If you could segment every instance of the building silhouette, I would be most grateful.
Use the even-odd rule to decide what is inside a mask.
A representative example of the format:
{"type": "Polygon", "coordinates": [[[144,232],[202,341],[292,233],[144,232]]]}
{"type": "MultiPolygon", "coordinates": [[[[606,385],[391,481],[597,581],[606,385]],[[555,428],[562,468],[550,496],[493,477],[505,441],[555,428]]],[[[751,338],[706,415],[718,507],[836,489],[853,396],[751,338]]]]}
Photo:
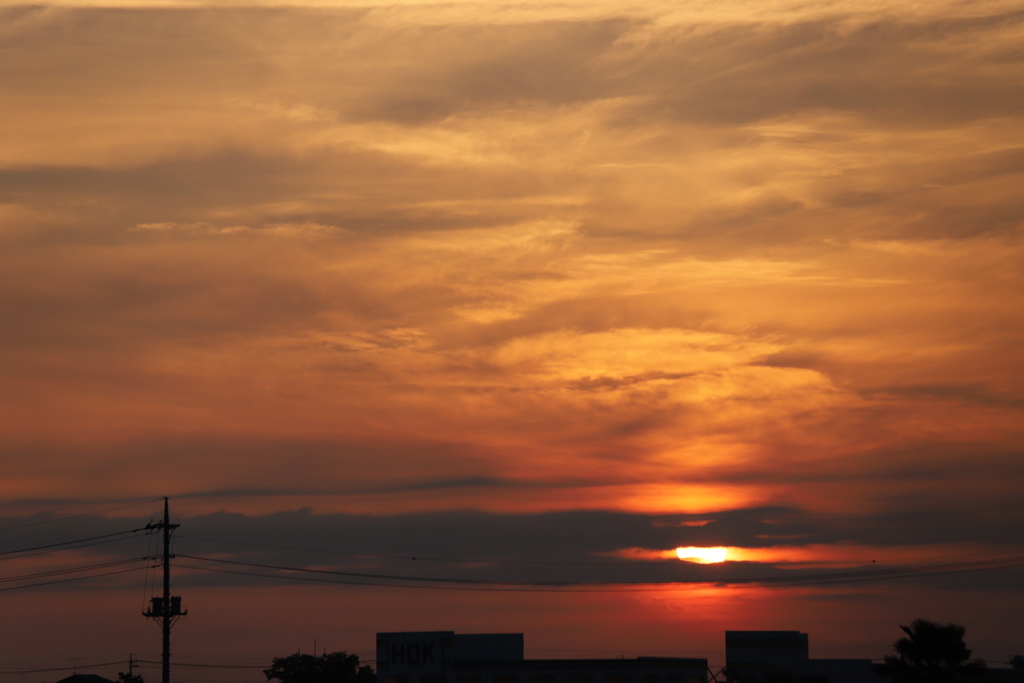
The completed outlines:
{"type": "Polygon", "coordinates": [[[452,631],[377,633],[377,683],[707,683],[707,660],[702,658],[642,657],[632,659],[524,659],[523,633],[485,634],[457,634],[452,631]]]}

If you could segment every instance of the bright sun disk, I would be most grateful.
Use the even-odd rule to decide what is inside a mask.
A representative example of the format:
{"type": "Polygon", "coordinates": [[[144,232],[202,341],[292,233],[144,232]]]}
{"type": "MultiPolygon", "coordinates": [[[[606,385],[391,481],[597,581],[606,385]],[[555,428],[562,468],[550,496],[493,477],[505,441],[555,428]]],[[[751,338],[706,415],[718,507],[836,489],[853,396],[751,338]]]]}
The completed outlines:
{"type": "Polygon", "coordinates": [[[681,560],[705,564],[710,563],[717,563],[725,561],[727,557],[727,548],[723,547],[713,547],[709,548],[695,547],[678,547],[676,550],[677,557],[681,560]]]}

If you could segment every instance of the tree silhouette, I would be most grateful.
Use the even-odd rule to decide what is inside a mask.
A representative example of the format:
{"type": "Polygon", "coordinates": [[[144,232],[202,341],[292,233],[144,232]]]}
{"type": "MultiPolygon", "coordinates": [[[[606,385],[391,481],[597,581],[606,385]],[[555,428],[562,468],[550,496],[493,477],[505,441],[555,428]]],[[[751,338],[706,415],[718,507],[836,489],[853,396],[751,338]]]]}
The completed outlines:
{"type": "Polygon", "coordinates": [[[890,671],[894,674],[893,681],[897,683],[925,682],[934,683],[968,680],[984,670],[984,663],[981,659],[970,661],[971,650],[967,648],[963,638],[966,627],[954,624],[941,625],[924,619],[915,619],[910,627],[900,626],[907,635],[894,643],[895,655],[886,656],[885,661],[890,671]]]}
{"type": "Polygon", "coordinates": [[[275,680],[285,683],[375,683],[376,678],[370,666],[359,666],[359,656],[339,651],[318,656],[298,653],[282,658],[273,658],[271,667],[263,671],[268,681],[275,680]]]}

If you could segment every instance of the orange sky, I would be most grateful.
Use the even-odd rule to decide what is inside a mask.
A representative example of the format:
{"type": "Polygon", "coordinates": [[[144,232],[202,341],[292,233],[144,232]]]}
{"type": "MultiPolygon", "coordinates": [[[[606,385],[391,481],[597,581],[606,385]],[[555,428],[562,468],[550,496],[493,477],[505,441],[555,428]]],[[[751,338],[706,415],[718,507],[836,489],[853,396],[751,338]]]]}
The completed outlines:
{"type": "MultiPolygon", "coordinates": [[[[782,507],[831,526],[826,539],[763,538],[742,557],[767,565],[1020,554],[1024,429],[1024,94],[1023,25],[1017,2],[479,2],[74,2],[0,7],[0,358],[1,515],[69,514],[167,494],[186,518],[224,510],[257,517],[284,510],[391,515],[470,510],[516,515],[582,510],[693,516],[782,507]]],[[[975,619],[967,628],[1006,635],[996,603],[1023,605],[1020,579],[994,590],[979,576],[967,609],[936,620],[975,619]]],[[[859,636],[821,621],[828,609],[792,595],[791,626],[834,643],[859,636]]],[[[907,623],[917,616],[878,603],[871,625],[907,623]]],[[[534,616],[481,623],[479,629],[543,627],[534,616]]],[[[592,552],[670,552],[635,544],[592,552]]],[[[932,586],[904,603],[924,606],[932,586]]],[[[406,628],[398,615],[381,629],[406,628]]]]}

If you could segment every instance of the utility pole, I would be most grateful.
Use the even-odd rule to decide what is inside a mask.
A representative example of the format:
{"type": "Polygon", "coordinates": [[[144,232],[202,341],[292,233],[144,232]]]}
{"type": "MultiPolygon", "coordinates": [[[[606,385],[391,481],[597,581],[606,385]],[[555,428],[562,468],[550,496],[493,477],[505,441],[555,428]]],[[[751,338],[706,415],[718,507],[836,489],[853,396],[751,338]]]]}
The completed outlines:
{"type": "Polygon", "coordinates": [[[143,616],[153,618],[161,623],[162,631],[162,683],[170,683],[170,636],[171,628],[178,618],[187,615],[187,611],[181,611],[181,596],[170,596],[170,543],[172,530],[181,526],[176,524],[170,524],[168,498],[164,496],[164,514],[162,523],[149,523],[145,528],[151,530],[161,530],[163,538],[163,553],[162,557],[163,575],[163,592],[162,597],[151,597],[151,608],[143,612],[143,616]]]}

